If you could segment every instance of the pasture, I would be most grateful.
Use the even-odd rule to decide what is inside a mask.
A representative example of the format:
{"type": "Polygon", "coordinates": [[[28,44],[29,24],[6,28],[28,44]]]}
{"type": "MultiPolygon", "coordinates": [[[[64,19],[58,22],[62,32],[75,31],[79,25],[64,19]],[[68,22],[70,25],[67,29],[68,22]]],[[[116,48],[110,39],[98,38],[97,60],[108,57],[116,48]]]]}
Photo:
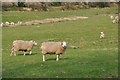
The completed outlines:
{"type": "Polygon", "coordinates": [[[85,9],[71,11],[57,12],[3,12],[2,17],[3,22],[7,21],[11,21],[15,22],[20,21],[27,21],[39,19],[51,18],[55,17],[78,16],[85,16],[89,17],[88,19],[72,21],[68,21],[55,23],[36,25],[27,26],[7,27],[3,27],[2,30],[2,66],[3,70],[2,75],[3,78],[110,78],[114,78],[118,77],[118,28],[117,24],[113,24],[109,16],[104,14],[110,14],[115,15],[116,12],[117,14],[117,8],[113,8],[109,9],[85,9]],[[47,55],[46,57],[47,61],[46,62],[42,62],[42,55],[40,49],[41,42],[45,41],[49,41],[50,39],[56,41],[65,41],[68,43],[68,47],[65,52],[61,57],[60,61],[55,61],[56,55],[47,55]],[[33,39],[34,40],[39,44],[33,48],[33,53],[34,54],[30,55],[23,56],[23,52],[16,52],[19,54],[16,56],[10,56],[10,52],[12,41],[16,40],[17,39],[29,40],[33,39]],[[105,34],[105,38],[100,40],[99,35],[102,30],[105,34]],[[69,46],[79,46],[79,48],[75,49],[74,49],[69,46]]]}

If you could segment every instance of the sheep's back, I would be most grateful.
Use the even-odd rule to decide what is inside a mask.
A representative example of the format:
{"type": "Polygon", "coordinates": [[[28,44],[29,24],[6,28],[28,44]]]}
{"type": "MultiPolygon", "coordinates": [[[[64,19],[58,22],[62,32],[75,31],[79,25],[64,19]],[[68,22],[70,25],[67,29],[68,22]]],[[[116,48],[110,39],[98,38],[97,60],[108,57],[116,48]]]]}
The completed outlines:
{"type": "Polygon", "coordinates": [[[47,52],[48,53],[53,53],[60,52],[62,47],[61,44],[61,42],[43,42],[41,48],[42,46],[42,50],[47,52]]]}
{"type": "Polygon", "coordinates": [[[32,48],[32,43],[28,42],[30,41],[25,41],[20,40],[13,42],[13,44],[14,48],[21,49],[26,50],[24,49],[32,48]]]}

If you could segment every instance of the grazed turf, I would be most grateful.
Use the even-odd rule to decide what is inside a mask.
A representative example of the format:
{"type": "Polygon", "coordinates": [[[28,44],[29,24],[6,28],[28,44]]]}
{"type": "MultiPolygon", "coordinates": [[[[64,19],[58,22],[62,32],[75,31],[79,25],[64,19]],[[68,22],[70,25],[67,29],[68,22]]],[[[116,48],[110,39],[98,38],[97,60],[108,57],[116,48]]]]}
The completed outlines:
{"type": "MultiPolygon", "coordinates": [[[[2,40],[3,42],[2,47],[3,45],[3,51],[2,55],[3,59],[3,78],[11,78],[9,77],[17,78],[15,77],[26,78],[30,77],[37,78],[69,78],[96,78],[100,77],[104,78],[105,77],[109,78],[118,76],[118,52],[117,48],[118,44],[118,29],[117,24],[112,24],[110,19],[109,16],[97,15],[95,14],[98,13],[103,13],[105,14],[112,13],[112,14],[117,10],[113,9],[86,9],[88,10],[84,10],[65,12],[59,12],[58,14],[54,12],[41,12],[37,15],[43,18],[55,16],[56,17],[67,16],[71,15],[74,16],[78,15],[89,16],[89,18],[84,20],[70,21],[57,23],[38,25],[31,26],[15,27],[3,27],[3,32],[2,36],[3,36],[2,40]],[[55,41],[67,41],[68,45],[68,47],[65,53],[66,54],[61,55],[61,60],[57,62],[58,61],[55,61],[56,56],[54,55],[47,55],[46,57],[47,61],[46,62],[42,62],[42,57],[41,53],[39,49],[41,42],[46,41],[50,40],[48,39],[52,39],[55,41]],[[16,57],[12,56],[10,58],[10,51],[11,45],[13,40],[17,40],[15,39],[20,39],[27,40],[34,39],[38,44],[38,46],[34,47],[33,51],[33,55],[28,55],[24,56],[23,57],[22,52],[18,52],[18,54],[16,57]],[[105,39],[99,39],[99,34],[102,30],[105,34],[105,39]],[[78,46],[80,47],[78,49],[74,49],[70,48],[71,45],[78,46]],[[43,16],[39,15],[44,15],[44,17],[43,16]]],[[[8,15],[6,15],[8,12],[5,14],[3,14],[3,21],[10,20],[16,21],[20,20],[15,18],[11,19],[10,18],[10,17],[15,16],[17,16],[21,14],[20,18],[25,17],[23,20],[24,21],[30,20],[37,19],[37,18],[33,16],[32,17],[30,16],[39,12],[20,12],[20,13],[16,12],[12,12],[8,15]],[[14,15],[12,14],[11,13],[15,13],[14,15]],[[22,15],[27,15],[25,16],[22,15]]]]}

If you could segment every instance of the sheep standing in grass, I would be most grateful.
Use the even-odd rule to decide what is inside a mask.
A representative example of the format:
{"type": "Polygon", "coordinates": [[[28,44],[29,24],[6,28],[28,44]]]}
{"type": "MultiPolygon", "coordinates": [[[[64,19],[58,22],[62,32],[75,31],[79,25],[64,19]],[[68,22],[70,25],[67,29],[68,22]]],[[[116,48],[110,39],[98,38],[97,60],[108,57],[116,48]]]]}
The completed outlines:
{"type": "Polygon", "coordinates": [[[14,54],[15,57],[16,55],[16,51],[24,51],[24,57],[26,53],[27,50],[29,53],[30,54],[33,52],[31,51],[34,45],[36,45],[38,44],[34,41],[33,40],[29,41],[20,40],[16,40],[14,41],[13,42],[10,56],[12,56],[14,54]]]}
{"type": "Polygon", "coordinates": [[[3,27],[3,23],[1,21],[0,26],[1,27],[3,27]]]}
{"type": "Polygon", "coordinates": [[[112,24],[113,22],[115,25],[116,21],[117,20],[112,20],[112,24]]]}
{"type": "Polygon", "coordinates": [[[104,33],[102,32],[100,32],[100,39],[103,39],[104,37],[104,33]]]}
{"type": "Polygon", "coordinates": [[[43,61],[45,61],[45,55],[48,54],[56,54],[57,56],[56,62],[57,60],[58,62],[60,54],[63,54],[67,47],[67,46],[66,42],[43,42],[41,46],[41,48],[43,56],[43,61]]]}
{"type": "Polygon", "coordinates": [[[5,24],[5,25],[9,25],[10,23],[6,21],[5,24]]]}
{"type": "Polygon", "coordinates": [[[14,25],[16,23],[12,22],[11,21],[10,25],[14,25]]]}
{"type": "Polygon", "coordinates": [[[18,21],[18,24],[22,24],[22,22],[20,21],[18,21]]]}
{"type": "Polygon", "coordinates": [[[120,13],[116,16],[115,17],[112,21],[112,23],[119,23],[120,21],[120,13]]]}
{"type": "Polygon", "coordinates": [[[119,17],[117,15],[115,18],[116,23],[119,23],[119,17]]]}

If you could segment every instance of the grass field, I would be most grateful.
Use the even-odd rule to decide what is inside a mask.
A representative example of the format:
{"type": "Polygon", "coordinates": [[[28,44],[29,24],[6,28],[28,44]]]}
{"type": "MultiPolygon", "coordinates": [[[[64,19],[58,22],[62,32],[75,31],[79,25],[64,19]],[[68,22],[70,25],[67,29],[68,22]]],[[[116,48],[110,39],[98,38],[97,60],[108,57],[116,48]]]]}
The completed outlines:
{"type": "Polygon", "coordinates": [[[118,77],[118,28],[117,24],[112,24],[111,20],[110,20],[109,16],[97,15],[95,14],[111,14],[115,15],[116,12],[117,14],[117,9],[112,8],[110,9],[90,9],[74,11],[56,12],[3,12],[3,22],[8,21],[12,21],[16,22],[21,20],[22,21],[29,21],[31,20],[57,17],[76,16],[86,16],[90,17],[88,19],[73,21],[69,21],[57,23],[45,24],[39,25],[11,27],[3,27],[2,30],[2,49],[3,47],[2,56],[3,78],[107,78],[118,77]],[[61,60],[57,62],[56,60],[55,62],[56,55],[47,55],[46,57],[47,61],[46,62],[42,62],[42,55],[39,48],[41,44],[42,41],[48,41],[48,39],[53,39],[56,41],[65,41],[68,43],[68,47],[65,53],[66,54],[61,55],[61,60]],[[10,52],[12,41],[18,39],[29,40],[33,39],[34,40],[39,44],[37,46],[33,48],[33,55],[28,55],[24,56],[23,57],[22,52],[18,52],[18,56],[10,56],[10,52]],[[99,35],[102,30],[105,34],[105,39],[99,39],[99,35]],[[71,45],[78,46],[80,47],[78,49],[74,49],[70,48],[71,45]]]}

